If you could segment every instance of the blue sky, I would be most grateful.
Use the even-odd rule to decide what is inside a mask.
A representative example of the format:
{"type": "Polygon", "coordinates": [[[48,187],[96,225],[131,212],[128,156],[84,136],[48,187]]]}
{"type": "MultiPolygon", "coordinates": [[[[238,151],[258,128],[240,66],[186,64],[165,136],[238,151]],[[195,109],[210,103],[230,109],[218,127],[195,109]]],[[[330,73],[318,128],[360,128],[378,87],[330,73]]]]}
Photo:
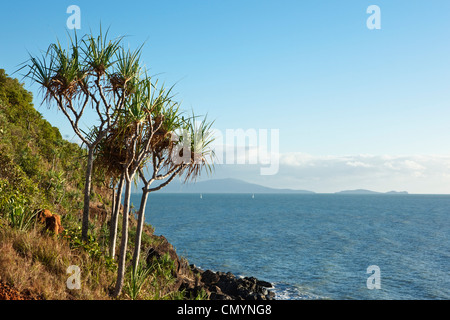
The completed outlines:
{"type": "MultiPolygon", "coordinates": [[[[98,30],[99,23],[110,28],[110,35],[128,35],[127,40],[133,49],[145,41],[143,60],[151,72],[170,85],[176,83],[176,91],[183,107],[216,120],[215,127],[223,132],[227,129],[280,129],[280,174],[273,176],[261,176],[251,167],[226,166],[218,170],[217,177],[230,176],[278,187],[289,187],[324,192],[363,187],[380,191],[399,189],[420,193],[450,193],[450,123],[450,1],[382,1],[378,0],[320,1],[205,1],[131,1],[20,1],[3,3],[0,15],[0,67],[12,74],[20,63],[27,59],[27,51],[35,53],[45,49],[56,37],[65,38],[68,5],[77,4],[81,10],[81,33],[98,30]],[[374,4],[381,8],[381,30],[370,30],[366,27],[367,7],[374,4]],[[396,159],[398,167],[392,165],[389,159],[396,159]]],[[[42,106],[38,110],[65,135],[73,136],[70,126],[60,113],[42,106]]],[[[36,88],[26,81],[27,88],[35,93],[36,106],[40,101],[36,88]]]]}

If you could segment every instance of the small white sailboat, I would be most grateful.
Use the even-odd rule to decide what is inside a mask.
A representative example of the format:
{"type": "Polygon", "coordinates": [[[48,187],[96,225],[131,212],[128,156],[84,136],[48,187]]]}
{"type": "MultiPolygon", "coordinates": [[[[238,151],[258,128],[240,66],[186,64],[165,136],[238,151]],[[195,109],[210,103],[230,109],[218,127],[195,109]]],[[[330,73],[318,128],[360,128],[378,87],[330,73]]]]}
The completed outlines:
{"type": "Polygon", "coordinates": [[[202,194],[200,194],[200,199],[202,199],[202,194]]]}
{"type": "Polygon", "coordinates": [[[252,198],[253,200],[255,196],[253,195],[255,194],[252,194],[252,198]]]}

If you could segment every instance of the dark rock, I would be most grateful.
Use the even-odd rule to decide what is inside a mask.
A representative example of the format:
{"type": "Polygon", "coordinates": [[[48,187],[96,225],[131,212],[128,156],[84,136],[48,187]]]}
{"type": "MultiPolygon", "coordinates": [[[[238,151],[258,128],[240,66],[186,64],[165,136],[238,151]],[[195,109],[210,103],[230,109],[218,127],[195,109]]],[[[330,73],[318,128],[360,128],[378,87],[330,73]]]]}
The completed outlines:
{"type": "Polygon", "coordinates": [[[255,293],[251,293],[247,295],[246,300],[258,300],[258,295],[255,293]]]}
{"type": "Polygon", "coordinates": [[[213,285],[209,287],[209,290],[212,292],[220,294],[224,294],[223,293],[220,288],[221,287],[215,286],[217,285],[213,285]]]}
{"type": "Polygon", "coordinates": [[[177,274],[183,274],[183,275],[187,274],[190,270],[189,266],[186,260],[181,260],[178,256],[174,247],[168,241],[164,236],[152,236],[156,240],[154,245],[148,249],[146,256],[147,265],[151,265],[154,259],[160,259],[163,255],[168,254],[170,258],[174,263],[175,270],[177,274]]]}
{"type": "Polygon", "coordinates": [[[253,277],[244,277],[246,278],[242,278],[245,280],[252,283],[256,284],[258,280],[259,279],[257,279],[253,277]]]}
{"type": "Polygon", "coordinates": [[[220,279],[220,276],[210,270],[206,270],[202,275],[201,278],[202,282],[203,282],[207,285],[212,285],[217,284],[220,279]]]}
{"type": "Polygon", "coordinates": [[[205,271],[192,264],[189,265],[186,259],[180,259],[172,245],[162,236],[158,236],[152,235],[154,241],[147,252],[146,259],[148,265],[152,263],[155,259],[160,259],[163,255],[168,254],[174,263],[173,275],[175,280],[170,290],[184,291],[186,298],[191,299],[196,297],[203,292],[212,300],[273,300],[275,295],[272,291],[265,289],[273,286],[268,282],[260,280],[254,277],[239,278],[230,272],[214,272],[210,270],[205,271]]]}
{"type": "Polygon", "coordinates": [[[271,288],[273,287],[271,283],[265,281],[259,280],[255,283],[259,286],[264,287],[271,288]]]}
{"type": "Polygon", "coordinates": [[[267,300],[266,295],[259,293],[257,295],[257,300],[267,300]]]}
{"type": "Polygon", "coordinates": [[[238,278],[230,272],[225,273],[223,272],[217,272],[215,273],[210,270],[206,270],[202,274],[201,280],[204,284],[209,292],[211,292],[210,299],[215,300],[220,300],[225,299],[225,296],[235,300],[273,300],[274,294],[265,288],[273,286],[270,283],[259,280],[253,277],[238,278]]]}
{"type": "Polygon", "coordinates": [[[225,294],[221,293],[212,292],[210,296],[210,299],[213,300],[233,300],[233,298],[225,294]]]}
{"type": "Polygon", "coordinates": [[[190,264],[189,267],[194,274],[202,274],[204,271],[199,268],[194,264],[190,264]]]}

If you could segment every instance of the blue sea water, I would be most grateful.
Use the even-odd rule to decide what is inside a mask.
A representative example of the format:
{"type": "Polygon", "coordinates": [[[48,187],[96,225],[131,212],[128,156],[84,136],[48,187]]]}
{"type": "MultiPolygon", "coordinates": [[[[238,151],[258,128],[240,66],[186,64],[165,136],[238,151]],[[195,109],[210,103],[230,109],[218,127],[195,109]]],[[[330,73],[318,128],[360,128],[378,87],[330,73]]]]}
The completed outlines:
{"type": "MultiPolygon", "coordinates": [[[[276,299],[450,299],[450,195],[387,195],[299,194],[255,194],[254,198],[248,194],[202,194],[174,194],[154,193],[149,196],[145,221],[155,227],[155,234],[162,234],[176,247],[177,253],[203,269],[228,272],[241,276],[252,276],[274,283],[276,299]],[[368,266],[379,266],[380,289],[368,289],[367,278],[378,275],[367,272],[368,266]]],[[[132,200],[135,206],[139,205],[140,195],[134,193],[132,200]]]]}

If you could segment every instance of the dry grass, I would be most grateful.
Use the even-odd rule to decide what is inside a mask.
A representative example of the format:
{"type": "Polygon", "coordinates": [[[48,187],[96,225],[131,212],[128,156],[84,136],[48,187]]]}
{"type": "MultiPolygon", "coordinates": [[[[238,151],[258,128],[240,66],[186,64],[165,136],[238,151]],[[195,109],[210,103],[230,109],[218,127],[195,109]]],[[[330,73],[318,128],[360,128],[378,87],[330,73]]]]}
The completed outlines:
{"type": "Polygon", "coordinates": [[[9,228],[0,228],[0,280],[10,284],[20,291],[27,290],[39,296],[44,299],[53,300],[81,299],[92,300],[98,300],[109,299],[108,291],[114,280],[114,273],[106,269],[102,262],[93,260],[84,250],[71,250],[67,242],[63,239],[42,233],[38,230],[32,230],[28,232],[22,232],[9,228]],[[81,290],[68,290],[66,283],[70,275],[66,271],[70,265],[78,265],[81,269],[81,290]]]}

